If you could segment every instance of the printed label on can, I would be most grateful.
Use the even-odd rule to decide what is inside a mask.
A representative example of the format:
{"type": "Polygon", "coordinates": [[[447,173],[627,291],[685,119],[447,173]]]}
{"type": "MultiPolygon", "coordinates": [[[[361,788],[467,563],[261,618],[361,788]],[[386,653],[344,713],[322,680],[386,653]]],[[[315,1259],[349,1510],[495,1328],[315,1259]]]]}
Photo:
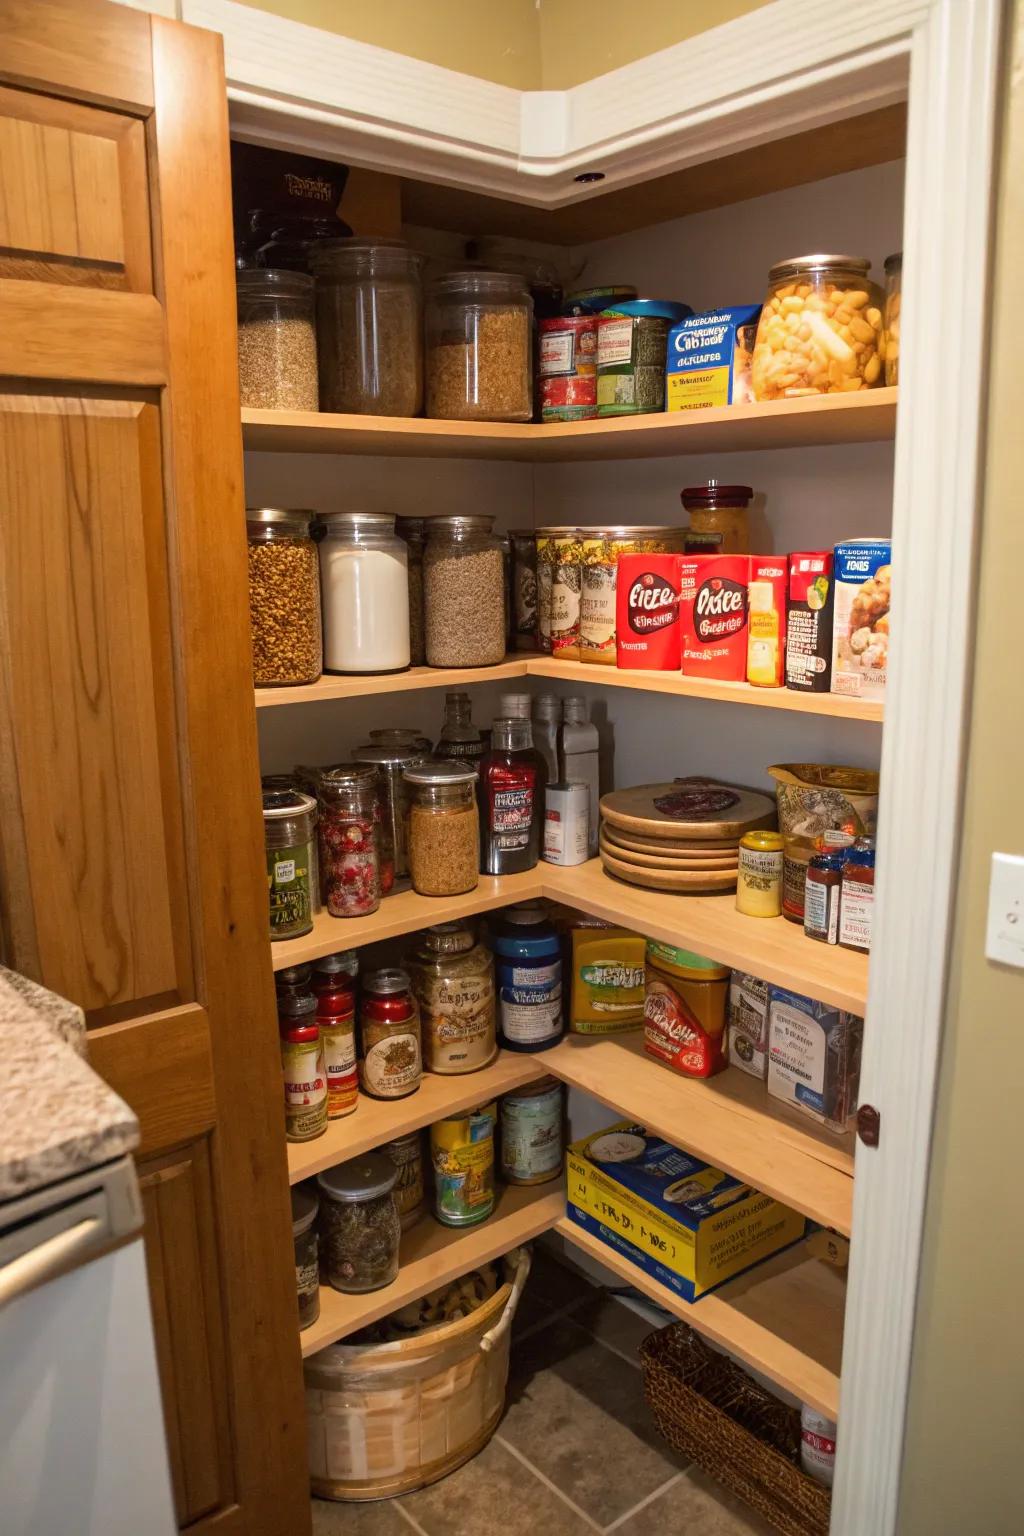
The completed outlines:
{"type": "Polygon", "coordinates": [[[266,853],[270,931],[272,939],[298,936],[308,931],[312,924],[312,883],[311,879],[312,843],[306,843],[281,849],[268,849],[266,853]]]}
{"type": "Polygon", "coordinates": [[[421,1075],[420,1044],[419,1035],[414,1032],[391,1034],[370,1047],[361,1064],[361,1075],[364,1086],[370,1093],[382,1098],[402,1096],[416,1085],[421,1075]]]}
{"type": "Polygon", "coordinates": [[[448,1225],[467,1225],[486,1218],[492,1211],[494,1203],[494,1148],[495,1106],[491,1104],[464,1117],[455,1117],[435,1123],[431,1128],[431,1148],[435,1179],[436,1212],[439,1220],[448,1225]]]}
{"type": "Polygon", "coordinates": [[[507,1098],[502,1101],[501,1120],[502,1172],[509,1183],[531,1184],[555,1177],[562,1167],[563,1156],[562,1137],[562,1090],[558,1085],[532,1096],[507,1098]]]}

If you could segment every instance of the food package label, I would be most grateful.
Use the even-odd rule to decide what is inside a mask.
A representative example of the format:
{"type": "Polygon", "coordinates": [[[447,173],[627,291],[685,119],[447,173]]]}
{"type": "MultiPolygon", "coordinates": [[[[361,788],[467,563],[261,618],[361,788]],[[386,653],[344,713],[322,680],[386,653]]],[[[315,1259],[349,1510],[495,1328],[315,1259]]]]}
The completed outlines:
{"type": "Polygon", "coordinates": [[[624,929],[583,927],[572,930],[572,979],[569,1018],[571,1032],[587,1035],[608,1034],[638,1027],[643,1022],[645,986],[645,938],[624,929]]]}
{"type": "Polygon", "coordinates": [[[732,554],[712,556],[685,555],[681,557],[680,580],[681,662],[683,675],[719,680],[745,681],[747,672],[749,555],[732,554]]]}
{"type": "Polygon", "coordinates": [[[746,402],[753,399],[750,382],[751,360],[761,305],[748,305],[690,316],[674,326],[669,335],[667,352],[666,411],[679,411],[746,402]]]}
{"type": "Polygon", "coordinates": [[[856,696],[882,696],[886,689],[891,576],[891,542],[887,539],[865,539],[838,544],[835,549],[835,598],[832,657],[831,692],[856,696]]]}
{"type": "Polygon", "coordinates": [[[784,681],[785,663],[788,563],[785,556],[751,556],[748,590],[748,625],[747,680],[755,686],[781,687],[784,681]]]}
{"type": "Polygon", "coordinates": [[[678,670],[680,663],[680,556],[676,554],[623,554],[618,557],[616,589],[616,643],[617,665],[623,668],[646,668],[658,670],[678,670]]]}
{"type": "Polygon", "coordinates": [[[768,985],[763,980],[739,971],[733,971],[730,980],[728,1018],[728,1052],[730,1064],[763,1081],[767,1077],[768,1057],[768,985]]]}
{"type": "Polygon", "coordinates": [[[802,1111],[829,1129],[842,1133],[855,1108],[859,1074],[862,1019],[774,985],[769,988],[769,1032],[768,1093],[772,1096],[802,1111]]]}
{"type": "Polygon", "coordinates": [[[789,585],[787,609],[786,654],[786,686],[796,691],[830,692],[832,672],[832,632],[834,589],[833,572],[834,560],[833,551],[792,552],[789,559],[789,585]]]}

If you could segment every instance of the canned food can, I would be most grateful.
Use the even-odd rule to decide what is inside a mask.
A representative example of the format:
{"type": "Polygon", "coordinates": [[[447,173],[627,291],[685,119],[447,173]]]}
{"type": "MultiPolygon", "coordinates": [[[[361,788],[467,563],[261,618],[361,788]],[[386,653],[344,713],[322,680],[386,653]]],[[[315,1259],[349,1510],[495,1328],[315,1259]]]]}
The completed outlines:
{"type": "Polygon", "coordinates": [[[590,419],[597,417],[597,349],[598,323],[596,315],[566,316],[539,321],[538,330],[541,413],[543,421],[568,421],[590,419]]]}
{"type": "Polygon", "coordinates": [[[398,1177],[393,1191],[403,1233],[414,1226],[425,1213],[427,1205],[424,1178],[422,1132],[417,1130],[381,1145],[379,1149],[395,1166],[398,1177]]]}
{"type": "Polygon", "coordinates": [[[496,1122],[496,1106],[493,1102],[473,1110],[449,1117],[432,1125],[430,1132],[435,1191],[435,1215],[442,1224],[457,1227],[473,1225],[489,1217],[494,1207],[494,1134],[496,1122]]]}
{"type": "Polygon", "coordinates": [[[545,793],[545,808],[543,857],[546,862],[564,866],[575,866],[586,862],[589,855],[589,787],[582,783],[555,783],[547,786],[545,793]]]}
{"type": "Polygon", "coordinates": [[[507,1183],[515,1185],[532,1185],[549,1181],[560,1173],[563,1162],[563,1095],[561,1083],[556,1078],[548,1077],[520,1091],[504,1096],[501,1101],[501,1173],[507,1183]]]}

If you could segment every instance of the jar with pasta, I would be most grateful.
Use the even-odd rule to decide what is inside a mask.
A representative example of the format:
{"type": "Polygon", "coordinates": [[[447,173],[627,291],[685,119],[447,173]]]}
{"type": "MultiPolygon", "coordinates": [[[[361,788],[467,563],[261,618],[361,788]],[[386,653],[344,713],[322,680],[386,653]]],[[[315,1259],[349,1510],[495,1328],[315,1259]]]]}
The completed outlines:
{"type": "Polygon", "coordinates": [[[768,292],[759,323],[752,361],[752,388],[755,401],[805,397],[823,393],[855,392],[882,383],[883,337],[883,297],[880,288],[867,277],[871,265],[867,258],[828,254],[815,254],[786,260],[771,267],[768,292]]]}
{"type": "Polygon", "coordinates": [[[897,385],[899,369],[901,293],[902,275],[902,251],[886,257],[884,264],[886,280],[885,317],[885,385],[897,385]]]}
{"type": "Polygon", "coordinates": [[[433,282],[427,306],[426,415],[439,419],[527,422],[532,418],[531,347],[533,305],[524,280],[515,274],[487,271],[453,272],[433,282]]]}

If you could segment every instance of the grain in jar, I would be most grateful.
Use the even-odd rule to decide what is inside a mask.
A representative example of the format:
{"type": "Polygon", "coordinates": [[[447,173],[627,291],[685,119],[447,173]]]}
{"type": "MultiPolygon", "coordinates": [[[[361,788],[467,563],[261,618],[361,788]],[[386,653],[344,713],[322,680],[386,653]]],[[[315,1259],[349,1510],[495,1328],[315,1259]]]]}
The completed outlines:
{"type": "Polygon", "coordinates": [[[401,670],[410,665],[410,623],[407,545],[395,534],[395,518],[387,513],[341,512],[324,516],[325,532],[320,548],[324,636],[324,663],[326,671],[342,673],[380,673],[401,670]]]}
{"type": "Polygon", "coordinates": [[[323,1171],[317,1179],[321,1202],[320,1221],[324,1271],[329,1284],[341,1292],[357,1294],[378,1290],[392,1283],[398,1276],[401,1227],[394,1194],[397,1172],[391,1161],[379,1152],[370,1152],[323,1171]]]}
{"type": "Polygon", "coordinates": [[[408,968],[420,1010],[424,1065],[427,1071],[448,1075],[474,1072],[490,1064],[497,1055],[494,968],[491,953],[476,941],[471,926],[460,922],[447,922],[425,930],[408,968]]]}
{"type": "Polygon", "coordinates": [[[770,268],[768,295],[762,310],[753,353],[751,381],[754,399],[762,401],[836,392],[855,392],[882,382],[883,334],[883,297],[880,289],[867,277],[871,265],[867,258],[828,254],[814,254],[785,260],[770,268]]]}
{"type": "Polygon", "coordinates": [[[559,1175],[563,1162],[563,1087],[556,1078],[546,1077],[528,1087],[503,1097],[500,1102],[501,1158],[502,1178],[511,1185],[532,1185],[547,1182],[559,1175]]]}
{"type": "Polygon", "coordinates": [[[427,302],[426,415],[439,419],[494,421],[530,421],[532,414],[531,342],[533,306],[524,279],[513,274],[485,271],[450,272],[432,284],[427,302]]]}
{"type": "Polygon", "coordinates": [[[395,1200],[403,1234],[415,1225],[426,1212],[427,1200],[424,1173],[423,1131],[415,1130],[381,1145],[379,1151],[391,1161],[396,1170],[397,1178],[394,1190],[395,1200]]]}
{"type": "Polygon", "coordinates": [[[584,662],[616,666],[616,618],[617,564],[619,555],[671,552],[683,549],[683,530],[653,526],[624,527],[582,529],[581,552],[582,570],[579,633],[579,657],[584,662]]]}
{"type": "Polygon", "coordinates": [[[321,677],[322,643],[319,560],[317,547],[310,535],[312,512],[294,509],[253,508],[246,511],[248,550],[249,598],[254,683],[257,687],[309,685],[321,677]]]}
{"type": "Polygon", "coordinates": [[[506,639],[503,553],[500,542],[492,533],[494,517],[478,514],[431,518],[424,560],[425,643],[427,665],[434,667],[470,667],[494,665],[504,660],[506,639]]]}
{"type": "Polygon", "coordinates": [[[243,408],[304,411],[318,411],[317,350],[314,323],[314,285],[312,277],[300,272],[264,268],[242,270],[236,274],[240,400],[243,408]]]}
{"type": "Polygon", "coordinates": [[[427,897],[461,894],[476,888],[479,879],[480,853],[479,815],[475,793],[477,769],[467,762],[454,760],[421,763],[403,771],[409,791],[407,843],[410,874],[414,890],[427,897]]]}
{"type": "Polygon", "coordinates": [[[435,1189],[435,1215],[442,1224],[455,1227],[474,1225],[490,1216],[494,1207],[494,1135],[496,1123],[496,1105],[492,1102],[475,1109],[459,1113],[433,1124],[430,1133],[435,1189]]]}
{"type": "Polygon", "coordinates": [[[423,575],[423,559],[426,541],[426,519],[414,517],[397,517],[396,522],[396,533],[406,543],[409,602],[410,666],[423,666],[426,660],[424,618],[423,575]]]}
{"type": "Polygon", "coordinates": [[[399,239],[348,239],[318,242],[313,258],[317,282],[317,332],[321,409],[334,412],[388,416],[416,416],[421,411],[423,392],[421,257],[399,239]]]}

